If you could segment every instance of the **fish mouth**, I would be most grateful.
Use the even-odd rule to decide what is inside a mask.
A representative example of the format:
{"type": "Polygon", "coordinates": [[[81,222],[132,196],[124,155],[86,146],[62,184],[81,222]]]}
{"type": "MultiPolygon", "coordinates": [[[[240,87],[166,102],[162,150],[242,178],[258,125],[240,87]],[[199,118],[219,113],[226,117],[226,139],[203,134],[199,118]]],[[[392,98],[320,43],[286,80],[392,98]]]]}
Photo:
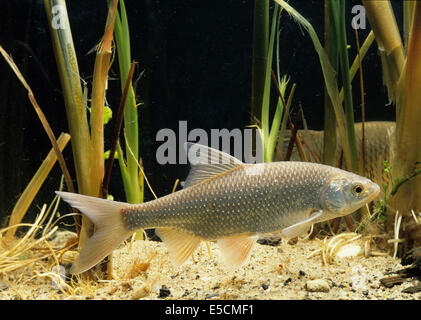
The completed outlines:
{"type": "Polygon", "coordinates": [[[369,194],[367,198],[366,197],[366,202],[368,203],[376,199],[377,197],[380,193],[380,189],[379,185],[371,181],[370,181],[369,185],[367,189],[366,193],[369,194]]]}

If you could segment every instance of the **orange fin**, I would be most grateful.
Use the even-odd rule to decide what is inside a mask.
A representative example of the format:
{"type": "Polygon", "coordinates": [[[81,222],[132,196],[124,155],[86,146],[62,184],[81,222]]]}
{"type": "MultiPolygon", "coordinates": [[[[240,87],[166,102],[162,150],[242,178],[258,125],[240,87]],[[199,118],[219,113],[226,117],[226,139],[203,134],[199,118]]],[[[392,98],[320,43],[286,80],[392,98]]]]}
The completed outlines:
{"type": "Polygon", "coordinates": [[[217,242],[221,252],[223,259],[227,264],[232,266],[237,267],[244,263],[249,255],[257,239],[257,236],[243,235],[237,235],[219,239],[217,242]]]}
{"type": "Polygon", "coordinates": [[[194,251],[200,243],[201,239],[191,234],[182,231],[176,230],[169,228],[156,228],[156,233],[166,245],[168,249],[171,259],[176,265],[181,265],[192,255],[194,251]]]}

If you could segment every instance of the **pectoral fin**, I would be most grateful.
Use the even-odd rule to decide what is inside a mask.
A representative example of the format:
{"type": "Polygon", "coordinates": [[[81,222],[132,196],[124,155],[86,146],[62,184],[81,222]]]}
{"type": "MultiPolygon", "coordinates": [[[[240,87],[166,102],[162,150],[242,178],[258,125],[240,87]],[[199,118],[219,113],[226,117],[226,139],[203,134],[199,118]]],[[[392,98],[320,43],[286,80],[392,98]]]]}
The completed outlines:
{"type": "Polygon", "coordinates": [[[315,223],[317,219],[318,218],[322,215],[322,211],[317,211],[313,213],[312,213],[309,218],[299,222],[282,230],[282,235],[283,235],[288,238],[293,238],[304,234],[307,232],[311,225],[315,223]]]}
{"type": "Polygon", "coordinates": [[[217,242],[220,249],[221,254],[225,263],[231,266],[236,267],[240,266],[246,259],[249,255],[257,239],[257,236],[243,235],[238,235],[236,236],[232,236],[220,239],[217,242]]]}
{"type": "Polygon", "coordinates": [[[181,265],[192,255],[194,251],[200,243],[201,239],[191,234],[169,228],[160,228],[156,229],[156,233],[166,245],[168,249],[171,259],[176,265],[181,265]]]}

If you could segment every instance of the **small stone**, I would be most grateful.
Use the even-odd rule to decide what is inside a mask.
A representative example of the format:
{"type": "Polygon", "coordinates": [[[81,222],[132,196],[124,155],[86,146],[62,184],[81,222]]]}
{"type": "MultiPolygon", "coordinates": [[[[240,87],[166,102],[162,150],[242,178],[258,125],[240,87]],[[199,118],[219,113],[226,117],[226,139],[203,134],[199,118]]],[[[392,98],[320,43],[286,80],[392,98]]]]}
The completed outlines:
{"type": "Polygon", "coordinates": [[[328,292],[330,291],[330,287],[327,281],[326,281],[322,279],[318,279],[314,280],[311,280],[307,281],[305,287],[307,291],[312,292],[328,292]]]}
{"type": "Polygon", "coordinates": [[[0,291],[1,291],[5,290],[9,288],[9,284],[6,282],[0,281],[0,291]]]}
{"type": "Polygon", "coordinates": [[[367,296],[369,292],[366,290],[365,290],[361,293],[363,293],[363,295],[367,296]]]}
{"type": "Polygon", "coordinates": [[[142,286],[142,287],[134,291],[134,293],[132,295],[132,299],[137,300],[138,300],[145,297],[149,295],[150,293],[151,292],[149,287],[147,286],[142,286]]]}
{"type": "Polygon", "coordinates": [[[413,293],[421,292],[421,285],[417,285],[419,286],[415,286],[409,287],[407,288],[402,291],[404,293],[415,294],[413,293]]]}
{"type": "Polygon", "coordinates": [[[128,281],[125,281],[121,283],[122,288],[125,290],[132,290],[133,288],[133,287],[132,283],[128,281]]]}
{"type": "Polygon", "coordinates": [[[191,293],[186,289],[182,296],[183,297],[187,296],[191,293]]]}
{"type": "Polygon", "coordinates": [[[288,285],[292,280],[292,278],[288,278],[284,283],[284,286],[288,285]]]}
{"type": "Polygon", "coordinates": [[[205,297],[205,299],[209,299],[219,296],[219,294],[217,293],[213,293],[211,294],[207,294],[205,297]]]}
{"type": "Polygon", "coordinates": [[[299,276],[305,276],[306,274],[303,270],[299,270],[299,276]]]}
{"type": "Polygon", "coordinates": [[[164,298],[168,297],[171,293],[171,291],[164,285],[163,284],[159,291],[159,298],[164,298]]]}
{"type": "Polygon", "coordinates": [[[261,285],[264,290],[266,290],[270,287],[266,284],[264,283],[261,285]]]}

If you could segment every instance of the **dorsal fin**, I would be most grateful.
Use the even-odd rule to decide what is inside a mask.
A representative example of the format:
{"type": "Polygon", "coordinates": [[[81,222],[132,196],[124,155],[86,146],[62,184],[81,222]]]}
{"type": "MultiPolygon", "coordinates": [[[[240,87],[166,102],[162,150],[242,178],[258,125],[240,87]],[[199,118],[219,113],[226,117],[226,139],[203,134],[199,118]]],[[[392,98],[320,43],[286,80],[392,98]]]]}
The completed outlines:
{"type": "Polygon", "coordinates": [[[187,142],[184,145],[191,168],[191,169],[187,178],[183,185],[184,188],[186,188],[228,171],[238,166],[244,164],[240,160],[224,152],[199,144],[187,142]]]}

